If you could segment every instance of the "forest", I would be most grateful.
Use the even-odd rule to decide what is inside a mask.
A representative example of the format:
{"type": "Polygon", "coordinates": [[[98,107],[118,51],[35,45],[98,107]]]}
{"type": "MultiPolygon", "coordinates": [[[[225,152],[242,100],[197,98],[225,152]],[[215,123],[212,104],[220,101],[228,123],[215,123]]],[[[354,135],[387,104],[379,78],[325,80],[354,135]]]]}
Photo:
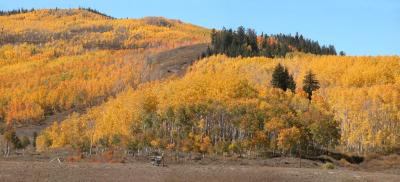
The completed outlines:
{"type": "MultiPolygon", "coordinates": [[[[216,54],[224,54],[230,57],[235,57],[240,56],[244,57],[263,56],[272,58],[275,57],[285,57],[287,53],[294,52],[312,53],[318,55],[337,55],[336,48],[332,45],[327,46],[323,45],[322,46],[316,41],[309,39],[307,39],[297,33],[295,36],[282,34],[270,35],[262,33],[260,36],[252,29],[245,29],[242,25],[235,30],[223,28],[221,31],[212,30],[211,37],[211,45],[206,53],[204,53],[203,57],[216,54]]],[[[342,50],[339,55],[346,55],[342,50]]]]}
{"type": "Polygon", "coordinates": [[[142,74],[147,56],[176,47],[193,44],[207,42],[209,38],[208,30],[203,28],[177,21],[158,17],[149,17],[141,19],[115,20],[95,10],[79,8],[80,9],[69,9],[19,10],[2,13],[0,17],[0,133],[0,146],[3,151],[6,146],[8,155],[11,144],[15,149],[23,148],[30,144],[36,146],[36,136],[27,136],[17,135],[18,128],[28,126],[45,124],[46,118],[60,113],[83,110],[103,103],[126,88],[135,88],[143,81],[142,74]]]}
{"type": "MultiPolygon", "coordinates": [[[[34,8],[30,9],[27,9],[22,8],[13,10],[6,11],[0,10],[0,16],[8,16],[16,14],[21,14],[25,13],[34,12],[35,10],[34,8]]],[[[91,12],[92,13],[96,14],[113,19],[115,18],[113,17],[112,17],[95,9],[89,8],[85,8],[79,7],[78,10],[82,10],[91,12]]],[[[60,9],[56,8],[55,8],[56,11],[60,9]]],[[[40,11],[39,9],[38,11],[40,11]]]]}
{"type": "Polygon", "coordinates": [[[123,150],[133,154],[143,151],[162,151],[224,155],[289,156],[299,155],[312,156],[331,151],[364,155],[372,153],[387,154],[398,152],[400,148],[400,58],[396,56],[346,56],[344,52],[337,53],[334,46],[326,46],[300,35],[257,35],[254,30],[240,27],[235,31],[230,29],[212,30],[181,22],[160,17],[148,17],[141,19],[114,19],[95,10],[81,9],[61,9],[3,12],[0,19],[0,131],[6,141],[16,149],[32,144],[40,152],[63,148],[87,154],[108,150],[123,150]],[[208,51],[188,69],[184,76],[143,83],[143,71],[149,56],[177,47],[209,43],[208,51]],[[55,121],[46,129],[34,136],[17,136],[16,131],[19,127],[42,124],[49,116],[68,111],[73,113],[61,121],[55,121]]]}
{"type": "Polygon", "coordinates": [[[300,152],[311,155],[314,151],[340,149],[344,151],[362,154],[369,153],[390,153],[398,150],[400,125],[398,111],[400,104],[399,90],[400,78],[398,57],[354,57],[318,56],[307,54],[297,54],[287,58],[276,59],[258,57],[252,58],[229,58],[220,54],[197,62],[184,77],[163,82],[158,82],[141,85],[137,90],[128,89],[109,102],[92,109],[85,115],[75,114],[60,124],[55,123],[41,134],[37,141],[39,150],[44,150],[68,146],[80,151],[89,151],[93,145],[97,149],[121,147],[133,151],[148,149],[220,154],[227,153],[296,154],[300,152]],[[291,73],[298,88],[293,91],[276,88],[272,84],[272,74],[279,63],[291,73]],[[311,69],[313,73],[312,77],[320,83],[309,101],[309,96],[303,87],[311,69]]]}
{"type": "Polygon", "coordinates": [[[205,29],[175,21],[161,18],[151,17],[139,20],[113,20],[91,9],[84,9],[66,10],[55,9],[51,10],[29,11],[22,10],[8,13],[8,16],[0,16],[0,71],[0,119],[9,125],[41,122],[45,116],[75,108],[86,108],[97,104],[121,91],[126,87],[134,87],[139,83],[144,60],[146,56],[163,50],[193,43],[199,43],[207,41],[208,37],[205,29]],[[85,21],[81,21],[82,17],[86,17],[85,21]],[[65,22],[74,22],[69,25],[65,22]],[[167,29],[165,24],[170,25],[167,29]]]}
{"type": "Polygon", "coordinates": [[[69,10],[63,9],[45,9],[23,13],[19,13],[7,16],[0,16],[0,45],[19,45],[24,43],[37,46],[46,49],[51,49],[58,54],[65,54],[69,55],[74,54],[79,54],[85,51],[102,50],[138,49],[157,48],[171,48],[184,45],[209,42],[209,30],[204,28],[182,22],[178,20],[171,20],[160,17],[146,17],[142,19],[115,19],[91,9],[73,9],[69,10]]]}
{"type": "Polygon", "coordinates": [[[12,10],[6,11],[0,10],[0,16],[7,16],[17,14],[26,13],[35,11],[35,9],[34,8],[30,9],[27,9],[21,8],[19,9],[12,10]]]}

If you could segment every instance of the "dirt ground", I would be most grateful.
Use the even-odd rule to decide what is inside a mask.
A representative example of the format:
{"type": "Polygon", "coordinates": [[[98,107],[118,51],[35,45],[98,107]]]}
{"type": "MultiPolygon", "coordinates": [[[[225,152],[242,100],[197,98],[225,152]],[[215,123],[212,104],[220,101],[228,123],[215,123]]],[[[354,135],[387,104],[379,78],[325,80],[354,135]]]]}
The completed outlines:
{"type": "Polygon", "coordinates": [[[231,182],[240,181],[294,181],[298,182],[307,181],[375,181],[379,182],[390,181],[400,181],[400,155],[378,156],[369,159],[360,164],[352,164],[342,161],[333,161],[334,169],[323,169],[324,163],[317,160],[313,160],[301,159],[301,168],[299,168],[299,158],[289,157],[261,158],[253,159],[233,157],[207,156],[201,159],[194,157],[176,160],[167,155],[165,159],[167,166],[161,167],[151,166],[148,156],[134,156],[122,153],[116,152],[111,155],[107,153],[82,158],[75,160],[73,151],[65,150],[56,150],[51,152],[39,153],[31,151],[26,151],[22,154],[13,153],[8,157],[0,156],[0,182],[27,181],[118,181],[172,181],[204,181],[208,182],[219,181],[227,181],[231,182]]]}
{"type": "Polygon", "coordinates": [[[277,167],[257,166],[227,165],[173,164],[166,167],[155,167],[148,163],[129,163],[125,164],[117,163],[59,163],[56,161],[50,162],[0,161],[0,181],[5,181],[9,182],[16,181],[109,181],[171,181],[204,181],[208,182],[221,181],[295,181],[376,181],[400,181],[400,175],[370,172],[362,172],[339,169],[331,170],[304,168],[285,168],[277,167]]]}
{"type": "Polygon", "coordinates": [[[144,82],[148,81],[161,80],[167,78],[174,75],[178,76],[182,76],[186,72],[187,68],[193,64],[197,60],[198,60],[202,53],[207,50],[208,44],[194,44],[196,45],[185,46],[174,49],[168,50],[155,55],[150,56],[147,60],[147,66],[144,68],[142,81],[144,82]]]}

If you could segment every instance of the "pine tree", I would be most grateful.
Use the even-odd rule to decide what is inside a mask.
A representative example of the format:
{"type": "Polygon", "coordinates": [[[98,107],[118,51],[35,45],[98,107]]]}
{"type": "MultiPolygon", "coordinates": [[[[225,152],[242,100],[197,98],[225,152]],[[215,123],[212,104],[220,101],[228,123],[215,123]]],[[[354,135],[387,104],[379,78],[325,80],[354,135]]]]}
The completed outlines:
{"type": "Polygon", "coordinates": [[[256,30],[250,29],[248,29],[247,32],[247,45],[250,46],[251,50],[250,49],[250,54],[248,55],[253,56],[257,54],[258,54],[259,51],[257,39],[257,35],[255,31],[256,30]]]}
{"type": "Polygon", "coordinates": [[[315,78],[315,74],[313,74],[311,70],[305,75],[303,82],[303,90],[307,93],[307,97],[311,102],[312,96],[312,92],[320,88],[319,81],[315,78]]]}
{"type": "Polygon", "coordinates": [[[288,74],[287,70],[280,64],[278,64],[275,68],[272,75],[271,85],[275,88],[279,88],[285,91],[287,90],[287,86],[288,74]]]}
{"type": "Polygon", "coordinates": [[[280,64],[278,64],[275,68],[273,73],[272,76],[271,85],[275,88],[279,88],[285,91],[288,89],[289,89],[293,92],[294,92],[296,88],[296,84],[294,80],[293,75],[290,75],[287,68],[286,68],[280,64]]]}
{"type": "Polygon", "coordinates": [[[243,26],[239,26],[241,27],[238,27],[236,34],[237,34],[238,44],[239,46],[243,46],[246,42],[246,35],[245,28],[243,26]]]}
{"type": "Polygon", "coordinates": [[[306,53],[310,53],[320,55],[336,55],[336,50],[334,46],[330,45],[329,46],[321,45],[316,41],[310,39],[306,39],[297,33],[295,36],[282,34],[271,35],[263,34],[259,37],[254,29],[245,29],[242,25],[235,30],[223,28],[221,31],[211,30],[211,38],[212,50],[206,51],[212,54],[225,54],[230,57],[235,57],[239,56],[246,57],[259,56],[259,55],[273,58],[274,57],[284,57],[289,52],[298,51],[306,53]]]}

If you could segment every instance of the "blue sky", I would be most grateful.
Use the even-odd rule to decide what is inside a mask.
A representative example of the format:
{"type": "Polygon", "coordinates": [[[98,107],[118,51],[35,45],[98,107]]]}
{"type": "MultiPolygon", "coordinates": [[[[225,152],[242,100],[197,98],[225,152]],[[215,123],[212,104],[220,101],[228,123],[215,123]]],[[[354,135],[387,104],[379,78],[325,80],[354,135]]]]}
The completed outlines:
{"type": "Polygon", "coordinates": [[[5,10],[20,8],[61,8],[90,7],[115,17],[122,18],[138,18],[146,16],[162,16],[181,20],[209,28],[235,28],[240,25],[253,28],[259,33],[264,32],[269,34],[274,33],[294,33],[298,32],[323,44],[334,44],[338,50],[342,50],[351,55],[400,55],[400,0],[281,0],[277,1],[267,0],[0,0],[0,9],[5,10]]]}

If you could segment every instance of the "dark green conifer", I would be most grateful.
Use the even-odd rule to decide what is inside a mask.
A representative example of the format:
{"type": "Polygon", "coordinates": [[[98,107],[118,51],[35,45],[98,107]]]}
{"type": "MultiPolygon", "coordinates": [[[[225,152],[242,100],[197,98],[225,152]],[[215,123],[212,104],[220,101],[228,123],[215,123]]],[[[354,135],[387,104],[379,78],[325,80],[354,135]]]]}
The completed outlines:
{"type": "Polygon", "coordinates": [[[305,75],[303,82],[303,90],[307,93],[307,97],[311,102],[312,96],[312,92],[320,88],[320,86],[319,81],[315,78],[315,74],[313,74],[311,70],[305,75]]]}
{"type": "Polygon", "coordinates": [[[271,85],[275,88],[279,88],[285,91],[288,89],[289,89],[293,92],[294,92],[296,88],[296,84],[292,75],[289,74],[288,69],[283,66],[280,64],[278,64],[275,68],[273,73],[272,76],[271,85]]]}

